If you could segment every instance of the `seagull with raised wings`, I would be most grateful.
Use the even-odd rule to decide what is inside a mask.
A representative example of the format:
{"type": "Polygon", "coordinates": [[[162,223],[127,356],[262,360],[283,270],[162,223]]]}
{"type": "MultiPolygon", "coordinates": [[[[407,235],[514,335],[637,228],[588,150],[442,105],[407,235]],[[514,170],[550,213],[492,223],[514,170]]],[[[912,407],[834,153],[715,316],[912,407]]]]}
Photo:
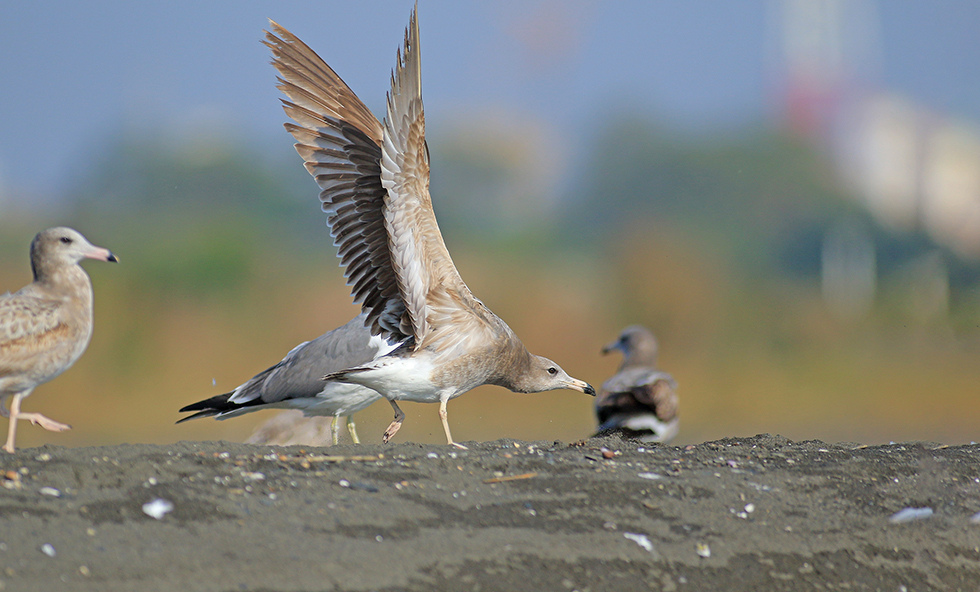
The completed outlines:
{"type": "Polygon", "coordinates": [[[273,53],[286,113],[296,122],[285,125],[296,141],[296,149],[321,189],[320,198],[355,301],[361,305],[369,331],[396,349],[368,362],[327,374],[325,381],[358,384],[380,392],[392,405],[396,416],[382,437],[386,443],[399,429],[405,416],[396,401],[438,402],[440,416],[448,443],[456,446],[449,428],[446,404],[451,399],[483,384],[499,385],[516,392],[527,393],[558,389],[572,389],[594,395],[593,386],[569,376],[556,362],[530,353],[508,325],[474,296],[459,276],[438,228],[429,192],[429,162],[422,104],[418,21],[414,9],[392,78],[383,125],[319,56],[290,32],[273,22],[265,41],[273,53]]]}

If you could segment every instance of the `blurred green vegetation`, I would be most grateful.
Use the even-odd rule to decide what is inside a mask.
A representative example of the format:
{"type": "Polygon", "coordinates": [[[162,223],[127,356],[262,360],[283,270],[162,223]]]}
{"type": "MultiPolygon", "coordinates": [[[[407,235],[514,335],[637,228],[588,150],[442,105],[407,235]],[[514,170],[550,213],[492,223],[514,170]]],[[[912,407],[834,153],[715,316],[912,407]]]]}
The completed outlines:
{"type": "MultiPolygon", "coordinates": [[[[920,439],[953,442],[972,439],[980,412],[977,359],[980,348],[980,271],[917,233],[899,234],[878,227],[837,180],[831,165],[812,146],[774,130],[756,129],[720,137],[679,137],[639,115],[620,114],[599,125],[553,207],[520,209],[540,188],[527,189],[516,201],[504,194],[524,187],[504,153],[489,156],[431,134],[433,200],[450,249],[468,285],[516,330],[531,350],[556,359],[573,375],[598,385],[615,370],[619,360],[599,357],[598,350],[627,324],[643,323],[659,334],[662,366],[678,378],[682,399],[682,442],[771,431],[795,438],[865,441],[920,439]],[[870,227],[878,262],[878,291],[871,313],[849,321],[830,315],[820,293],[820,248],[828,227],[846,216],[870,227]],[[940,256],[950,274],[949,313],[925,318],[915,313],[916,262],[927,256],[940,256]]],[[[119,136],[107,144],[57,210],[13,209],[2,218],[0,287],[13,290],[29,281],[28,244],[34,233],[47,226],[69,224],[120,255],[119,267],[86,262],[96,289],[96,333],[88,353],[65,376],[39,388],[24,406],[77,426],[62,436],[31,428],[20,431],[23,445],[224,438],[241,440],[267,413],[221,422],[206,420],[173,427],[179,406],[231,389],[277,360],[296,344],[347,321],[354,314],[312,182],[294,154],[267,155],[246,149],[241,137],[155,142],[144,133],[119,136]]],[[[486,386],[453,402],[449,411],[459,440],[506,438],[573,440],[591,433],[591,399],[569,391],[525,396],[486,386]]],[[[441,443],[442,433],[434,406],[409,405],[401,439],[441,443]]],[[[391,411],[383,402],[360,414],[362,439],[386,427],[391,411]]]]}

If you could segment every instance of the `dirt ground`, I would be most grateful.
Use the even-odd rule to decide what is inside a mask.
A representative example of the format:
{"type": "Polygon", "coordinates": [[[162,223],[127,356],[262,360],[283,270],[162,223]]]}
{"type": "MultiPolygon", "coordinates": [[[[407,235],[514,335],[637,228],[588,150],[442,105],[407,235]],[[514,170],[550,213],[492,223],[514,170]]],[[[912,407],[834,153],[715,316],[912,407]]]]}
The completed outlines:
{"type": "Polygon", "coordinates": [[[468,452],[442,446],[413,444],[278,448],[218,442],[76,448],[44,446],[0,457],[0,590],[251,591],[406,590],[608,591],[613,590],[885,590],[889,591],[980,590],[980,480],[980,445],[944,447],[916,442],[867,447],[760,435],[683,447],[645,445],[612,437],[573,443],[508,441],[470,443],[468,452]]]}

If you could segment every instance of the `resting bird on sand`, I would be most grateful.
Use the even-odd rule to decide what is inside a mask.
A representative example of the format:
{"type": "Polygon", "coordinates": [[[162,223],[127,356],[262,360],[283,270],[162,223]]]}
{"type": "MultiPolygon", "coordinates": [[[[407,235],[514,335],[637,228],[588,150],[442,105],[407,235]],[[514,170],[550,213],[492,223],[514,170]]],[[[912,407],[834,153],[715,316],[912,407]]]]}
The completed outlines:
{"type": "MultiPolygon", "coordinates": [[[[278,413],[258,427],[244,442],[248,444],[284,446],[298,445],[309,446],[323,446],[339,444],[337,417],[332,418],[324,417],[306,417],[301,410],[286,410],[278,413]]],[[[354,430],[350,432],[355,443],[359,443],[354,430]]],[[[352,421],[347,427],[353,429],[352,421]]]]}
{"type": "Polygon", "coordinates": [[[91,338],[93,327],[93,292],[90,278],[78,264],[84,258],[115,262],[116,258],[109,250],[92,245],[84,236],[71,228],[58,227],[39,232],[31,243],[30,254],[34,281],[16,292],[0,296],[0,414],[9,418],[8,436],[3,450],[14,453],[17,421],[25,419],[50,431],[63,431],[71,428],[37,413],[20,412],[21,401],[29,395],[37,385],[52,380],[71,366],[84,352],[91,338]],[[9,411],[4,404],[7,398],[12,398],[9,411]]]}
{"type": "Polygon", "coordinates": [[[679,428],[677,386],[671,375],[655,369],[658,350],[657,341],[651,332],[642,326],[635,325],[625,328],[618,339],[602,348],[602,353],[606,354],[614,350],[620,350],[623,354],[623,360],[616,374],[603,384],[595,403],[595,409],[599,425],[598,433],[616,431],[646,442],[667,442],[675,437],[679,428]]]}
{"type": "Polygon", "coordinates": [[[448,424],[446,404],[451,399],[485,383],[524,393],[569,388],[594,395],[594,389],[584,381],[573,379],[552,361],[529,353],[511,329],[471,293],[458,274],[441,235],[430,199],[428,150],[425,144],[417,19],[414,9],[391,81],[385,124],[380,123],[334,71],[300,40],[274,22],[266,42],[273,52],[286,112],[296,123],[285,126],[298,142],[294,145],[321,189],[320,198],[355,301],[362,306],[370,333],[398,347],[386,356],[326,375],[325,380],[363,385],[379,392],[391,403],[396,416],[382,437],[385,443],[398,431],[405,416],[396,401],[437,402],[448,444],[455,445],[448,424]]]}
{"type": "MultiPolygon", "coordinates": [[[[365,325],[367,315],[362,313],[344,325],[325,334],[312,341],[302,343],[289,352],[280,362],[258,374],[232,391],[181,408],[180,412],[197,411],[194,415],[181,419],[178,423],[201,417],[213,416],[220,420],[263,409],[278,408],[302,410],[306,416],[330,416],[334,417],[332,429],[334,444],[338,442],[338,418],[343,416],[347,417],[347,426],[354,443],[359,442],[351,415],[381,399],[381,395],[372,389],[355,384],[322,381],[324,374],[367,363],[390,352],[394,348],[378,337],[372,336],[365,325]]],[[[258,443],[275,443],[270,438],[266,440],[258,443]]]]}

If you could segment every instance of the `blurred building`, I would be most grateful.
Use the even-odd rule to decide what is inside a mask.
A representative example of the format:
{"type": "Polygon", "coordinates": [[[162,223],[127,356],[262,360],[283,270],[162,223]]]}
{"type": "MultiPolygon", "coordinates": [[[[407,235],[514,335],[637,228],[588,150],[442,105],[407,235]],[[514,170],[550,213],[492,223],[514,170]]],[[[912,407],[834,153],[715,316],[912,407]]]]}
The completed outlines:
{"type": "Polygon", "coordinates": [[[874,217],[885,226],[904,231],[924,231],[938,244],[971,261],[980,261],[980,131],[968,122],[938,115],[905,97],[882,92],[871,94],[851,107],[852,112],[840,115],[854,124],[842,132],[837,154],[843,173],[874,217]]]}
{"type": "MultiPolygon", "coordinates": [[[[781,73],[784,115],[788,128],[828,149],[842,177],[877,223],[899,233],[925,232],[935,243],[971,263],[980,262],[980,130],[972,123],[937,113],[911,98],[890,90],[879,82],[881,48],[876,4],[870,0],[781,0],[776,6],[781,73]]],[[[828,305],[853,317],[876,285],[865,277],[868,263],[874,266],[873,245],[858,237],[859,230],[839,225],[827,231],[823,259],[823,286],[828,305]],[[864,247],[872,246],[870,259],[864,247]]],[[[944,310],[949,290],[946,268],[940,251],[923,254],[912,267],[928,267],[931,286],[929,310],[944,310]]]]}

